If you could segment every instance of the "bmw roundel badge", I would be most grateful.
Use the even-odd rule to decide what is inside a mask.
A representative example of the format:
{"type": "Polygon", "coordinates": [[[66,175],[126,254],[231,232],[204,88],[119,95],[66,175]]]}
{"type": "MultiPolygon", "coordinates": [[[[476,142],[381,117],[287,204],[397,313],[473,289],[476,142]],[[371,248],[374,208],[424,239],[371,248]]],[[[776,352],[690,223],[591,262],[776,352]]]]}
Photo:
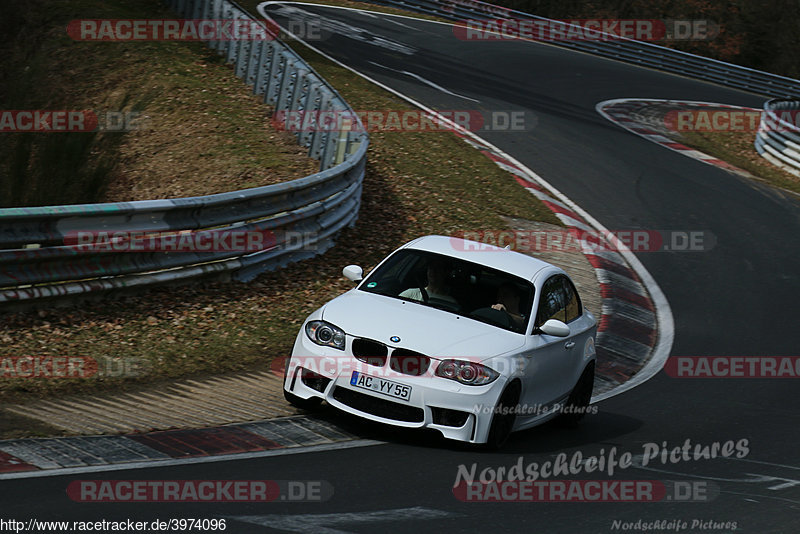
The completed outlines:
{"type": "Polygon", "coordinates": [[[391,338],[390,336],[390,341],[397,343],[401,341],[401,338],[397,336],[392,336],[391,338]]]}

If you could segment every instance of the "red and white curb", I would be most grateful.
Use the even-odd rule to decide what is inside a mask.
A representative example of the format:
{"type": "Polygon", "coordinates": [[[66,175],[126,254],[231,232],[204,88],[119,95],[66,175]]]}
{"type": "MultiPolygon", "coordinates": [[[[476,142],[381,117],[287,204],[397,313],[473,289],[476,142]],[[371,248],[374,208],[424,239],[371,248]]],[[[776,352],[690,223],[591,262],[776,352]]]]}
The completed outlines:
{"type": "Polygon", "coordinates": [[[691,111],[717,109],[722,110],[753,111],[752,108],[708,102],[658,99],[623,98],[603,101],[596,105],[596,111],[608,120],[641,137],[669,149],[707,164],[715,166],[734,173],[750,176],[748,172],[713,156],[687,146],[671,138],[666,123],[666,113],[673,111],[691,111]],[[660,125],[655,124],[651,121],[645,121],[640,118],[641,113],[655,107],[659,109],[660,125]]]}

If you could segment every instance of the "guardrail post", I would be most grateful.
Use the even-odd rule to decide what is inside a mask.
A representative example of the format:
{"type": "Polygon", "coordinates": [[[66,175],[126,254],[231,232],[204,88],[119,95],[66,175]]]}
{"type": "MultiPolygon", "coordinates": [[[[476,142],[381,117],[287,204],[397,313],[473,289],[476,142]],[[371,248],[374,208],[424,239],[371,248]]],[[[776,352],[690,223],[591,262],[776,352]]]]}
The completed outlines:
{"type": "Polygon", "coordinates": [[[303,128],[298,137],[298,141],[300,145],[310,148],[313,139],[315,119],[315,114],[318,109],[317,105],[318,101],[321,97],[321,82],[311,82],[305,97],[302,108],[303,113],[307,115],[307,120],[303,122],[312,125],[311,129],[303,128]]]}
{"type": "Polygon", "coordinates": [[[298,84],[297,73],[291,58],[287,57],[286,60],[286,65],[277,94],[275,108],[283,110],[290,109],[291,101],[291,97],[294,87],[298,84]]]}
{"type": "Polygon", "coordinates": [[[213,1],[207,0],[202,3],[202,9],[201,18],[204,20],[211,20],[213,17],[213,1]]]}
{"type": "Polygon", "coordinates": [[[202,18],[202,15],[204,8],[205,1],[201,0],[194,0],[194,4],[191,13],[191,18],[195,20],[202,18]]]}
{"type": "Polygon", "coordinates": [[[272,56],[275,46],[273,42],[265,41],[262,45],[260,52],[258,63],[256,67],[256,76],[254,84],[254,94],[264,95],[265,102],[269,84],[269,62],[272,56]]]}
{"type": "MultiPolygon", "coordinates": [[[[211,13],[210,18],[214,20],[215,26],[215,35],[217,35],[219,22],[223,16],[222,0],[211,0],[211,13]]],[[[219,53],[224,44],[221,40],[216,39],[209,41],[208,46],[219,53]]]]}
{"type": "Polygon", "coordinates": [[[269,79],[264,101],[270,105],[274,105],[277,99],[277,92],[280,88],[281,78],[285,65],[286,58],[285,54],[275,47],[271,56],[270,60],[269,75],[269,79]]]}
{"type": "Polygon", "coordinates": [[[248,56],[246,70],[244,77],[246,83],[253,86],[253,93],[256,94],[256,84],[257,72],[263,52],[264,40],[259,40],[251,42],[251,45],[248,56]]]}
{"type": "MultiPolygon", "coordinates": [[[[327,131],[318,124],[312,137],[309,153],[310,156],[321,161],[321,169],[324,169],[324,164],[323,157],[329,135],[327,131]]],[[[330,109],[330,103],[332,95],[323,88],[319,108],[314,111],[321,112],[326,111],[330,109]]]]}
{"type": "MultiPolygon", "coordinates": [[[[231,39],[223,35],[222,40],[223,45],[221,54],[225,56],[226,63],[230,64],[232,62],[232,58],[235,48],[234,44],[231,39]]],[[[227,21],[230,20],[234,20],[234,10],[233,5],[226,1],[224,3],[223,19],[227,21]]]]}
{"type": "Polygon", "coordinates": [[[340,129],[336,147],[335,156],[333,162],[334,165],[345,161],[348,155],[348,149],[353,132],[353,127],[357,122],[345,111],[342,115],[340,123],[340,129]]]}

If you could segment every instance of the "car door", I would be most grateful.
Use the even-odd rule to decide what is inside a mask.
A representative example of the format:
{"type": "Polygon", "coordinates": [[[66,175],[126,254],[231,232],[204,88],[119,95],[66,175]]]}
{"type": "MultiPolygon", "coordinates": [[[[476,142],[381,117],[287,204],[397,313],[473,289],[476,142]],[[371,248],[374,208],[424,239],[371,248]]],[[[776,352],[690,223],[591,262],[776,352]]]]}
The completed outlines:
{"type": "MultiPolygon", "coordinates": [[[[565,322],[570,328],[570,334],[569,339],[575,344],[568,348],[570,365],[568,381],[570,389],[576,384],[587,362],[584,350],[590,337],[593,338],[596,330],[596,323],[593,317],[584,312],[580,297],[572,281],[567,276],[562,276],[565,292],[566,305],[565,312],[565,322]]],[[[594,347],[593,341],[590,346],[593,354],[594,347]]]]}
{"type": "Polygon", "coordinates": [[[563,274],[556,274],[549,277],[542,286],[534,319],[534,329],[525,354],[526,365],[524,374],[526,386],[522,394],[521,403],[527,405],[528,409],[537,409],[549,406],[569,393],[575,383],[574,372],[580,362],[583,345],[578,343],[573,332],[567,337],[551,336],[537,331],[540,326],[550,319],[557,319],[567,323],[567,311],[569,307],[571,322],[575,322],[575,300],[580,309],[580,303],[573,285],[568,293],[571,283],[563,274]]]}

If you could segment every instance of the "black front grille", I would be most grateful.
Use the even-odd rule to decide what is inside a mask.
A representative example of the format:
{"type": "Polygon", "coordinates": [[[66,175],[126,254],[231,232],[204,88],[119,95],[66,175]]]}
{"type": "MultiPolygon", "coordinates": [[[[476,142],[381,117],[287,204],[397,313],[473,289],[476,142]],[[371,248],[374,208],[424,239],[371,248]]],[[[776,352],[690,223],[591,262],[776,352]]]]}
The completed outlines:
{"type": "Polygon", "coordinates": [[[424,419],[424,411],[420,408],[405,405],[395,402],[360,393],[353,390],[336,386],[333,392],[333,398],[339,402],[362,412],[389,419],[407,422],[422,422],[424,419]]]}
{"type": "Polygon", "coordinates": [[[323,393],[331,379],[318,374],[305,368],[301,368],[300,373],[301,380],[306,386],[323,393]]]}
{"type": "Polygon", "coordinates": [[[461,411],[443,408],[431,407],[432,412],[433,422],[440,425],[454,427],[462,427],[466,422],[470,413],[461,411]]]}
{"type": "Polygon", "coordinates": [[[385,365],[388,352],[386,345],[376,341],[364,338],[355,338],[352,343],[352,351],[355,358],[370,365],[381,367],[385,365]]]}
{"type": "Polygon", "coordinates": [[[390,368],[394,371],[404,374],[414,376],[420,376],[426,373],[430,365],[430,358],[422,354],[406,349],[399,348],[393,351],[390,361],[390,368]]]}

